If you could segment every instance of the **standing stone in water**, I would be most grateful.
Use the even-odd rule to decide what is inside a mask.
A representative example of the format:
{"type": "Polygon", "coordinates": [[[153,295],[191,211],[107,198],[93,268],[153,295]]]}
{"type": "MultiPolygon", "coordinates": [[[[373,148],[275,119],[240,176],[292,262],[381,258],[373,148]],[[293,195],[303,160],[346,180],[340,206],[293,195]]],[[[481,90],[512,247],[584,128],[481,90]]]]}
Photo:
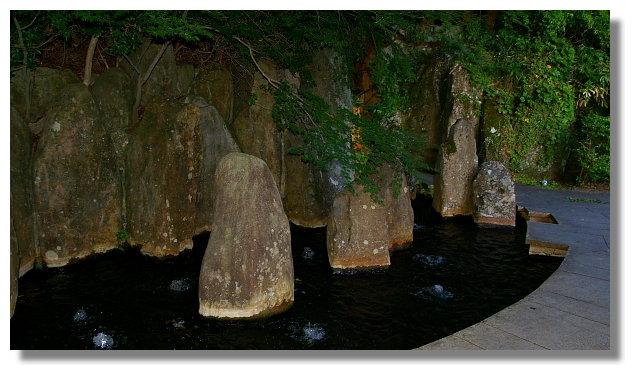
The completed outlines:
{"type": "Polygon", "coordinates": [[[407,182],[403,173],[397,173],[388,165],[381,166],[377,184],[380,189],[378,196],[382,202],[374,201],[370,194],[362,191],[363,187],[355,185],[358,194],[353,194],[346,189],[337,195],[333,204],[327,227],[327,247],[329,259],[332,268],[340,269],[364,267],[390,266],[390,251],[407,247],[412,244],[413,234],[414,215],[408,192],[407,182]],[[392,185],[395,177],[400,179],[399,189],[394,189],[392,185]]]}
{"type": "Polygon", "coordinates": [[[432,205],[433,209],[444,217],[472,215],[472,201],[471,184],[478,168],[477,143],[477,136],[479,124],[478,104],[481,100],[481,92],[470,83],[468,71],[459,64],[454,64],[450,69],[447,76],[447,98],[442,108],[440,145],[436,161],[437,174],[434,179],[434,195],[432,205]]]}
{"type": "Polygon", "coordinates": [[[506,167],[500,162],[496,161],[490,161],[482,164],[479,169],[476,177],[473,182],[474,221],[479,225],[488,224],[511,226],[515,226],[516,209],[515,192],[515,188],[510,174],[506,167]]]}
{"type": "Polygon", "coordinates": [[[278,313],[290,307],[294,298],[294,279],[289,222],[284,212],[280,196],[272,175],[264,161],[256,157],[240,153],[230,153],[220,160],[214,176],[214,187],[213,226],[207,248],[202,263],[199,281],[199,313],[204,316],[222,318],[254,318],[278,313]]]}
{"type": "Polygon", "coordinates": [[[451,126],[447,140],[441,144],[436,165],[438,172],[434,180],[434,195],[432,205],[433,209],[445,217],[472,215],[472,182],[478,168],[478,161],[475,130],[479,123],[463,119],[459,119],[451,126]]]}
{"type": "MultiPolygon", "coordinates": [[[[368,192],[359,192],[355,195],[348,190],[344,190],[335,198],[327,226],[327,246],[329,261],[332,268],[339,269],[386,266],[390,265],[389,240],[386,207],[374,201],[368,192]]],[[[363,188],[357,187],[358,192],[363,188]]]]}

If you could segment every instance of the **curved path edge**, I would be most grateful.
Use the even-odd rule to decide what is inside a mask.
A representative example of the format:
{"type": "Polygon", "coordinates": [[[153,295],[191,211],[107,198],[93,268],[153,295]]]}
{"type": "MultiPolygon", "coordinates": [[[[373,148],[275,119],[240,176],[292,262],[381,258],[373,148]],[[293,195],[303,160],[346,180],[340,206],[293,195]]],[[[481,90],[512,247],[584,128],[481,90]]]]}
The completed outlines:
{"type": "Polygon", "coordinates": [[[557,270],[537,289],[524,298],[482,321],[446,337],[422,346],[419,350],[610,350],[610,194],[606,192],[594,192],[563,190],[550,190],[532,186],[516,184],[516,204],[532,211],[552,214],[559,223],[553,224],[527,221],[527,241],[535,240],[541,242],[568,246],[568,253],[557,270]]]}

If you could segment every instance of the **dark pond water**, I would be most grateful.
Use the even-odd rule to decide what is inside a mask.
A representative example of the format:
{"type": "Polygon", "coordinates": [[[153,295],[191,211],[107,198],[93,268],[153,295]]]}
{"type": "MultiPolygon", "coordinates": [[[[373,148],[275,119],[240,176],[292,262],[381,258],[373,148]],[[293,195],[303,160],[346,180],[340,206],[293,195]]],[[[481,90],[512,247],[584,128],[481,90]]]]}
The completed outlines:
{"type": "Polygon", "coordinates": [[[391,254],[391,267],[381,270],[334,273],[329,266],[325,245],[326,229],[291,228],[295,273],[295,303],[291,309],[277,316],[253,321],[222,321],[200,317],[198,313],[197,280],[203,253],[209,234],[197,235],[194,248],[168,260],[146,257],[136,250],[116,250],[57,269],[32,270],[20,279],[18,300],[11,324],[11,349],[90,349],[101,348],[124,349],[411,349],[433,341],[480,321],[525,296],[539,286],[560,264],[559,259],[530,256],[524,243],[525,227],[521,219],[516,229],[479,229],[469,220],[441,220],[430,213],[429,201],[418,199],[415,203],[415,241],[412,248],[391,254]]]}

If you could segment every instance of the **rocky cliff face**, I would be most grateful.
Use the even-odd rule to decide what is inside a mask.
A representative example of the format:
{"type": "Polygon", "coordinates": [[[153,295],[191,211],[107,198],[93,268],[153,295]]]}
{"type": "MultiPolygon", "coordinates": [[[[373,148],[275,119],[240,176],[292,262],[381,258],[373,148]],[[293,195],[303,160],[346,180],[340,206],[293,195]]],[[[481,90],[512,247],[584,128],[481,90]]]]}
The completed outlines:
{"type": "Polygon", "coordinates": [[[73,84],[66,87],[51,114],[46,117],[33,162],[33,172],[38,251],[47,265],[60,266],[68,263],[71,259],[110,249],[117,246],[116,235],[120,227],[120,184],[110,134],[104,126],[97,106],[88,88],[82,84],[73,84]]]}
{"type": "Polygon", "coordinates": [[[20,114],[26,123],[31,123],[41,118],[51,110],[60,93],[70,84],[81,82],[73,72],[66,70],[58,70],[50,68],[41,67],[36,69],[32,72],[28,72],[23,69],[17,71],[11,79],[11,104],[20,114]]]}
{"type": "MultiPolygon", "coordinates": [[[[288,219],[301,226],[316,227],[327,225],[335,200],[346,184],[339,164],[333,163],[325,170],[318,170],[286,152],[290,147],[302,145],[301,137],[277,129],[272,117],[273,95],[262,87],[269,83],[257,70],[252,73],[231,71],[215,65],[194,70],[193,66],[176,64],[173,49],[167,48],[143,88],[140,111],[133,114],[138,74],[149,68],[160,46],[145,43],[130,57],[135,67],[125,62],[100,74],[90,87],[83,86],[72,73],[45,69],[37,69],[29,82],[20,73],[12,79],[12,215],[14,244],[17,248],[19,274],[26,272],[38,258],[49,266],[58,266],[91,253],[117,247],[124,236],[132,243],[141,244],[145,253],[157,256],[175,254],[190,246],[193,235],[214,229],[212,210],[215,197],[212,178],[219,160],[229,152],[241,152],[260,158],[271,172],[288,219]]],[[[473,104],[475,96],[461,68],[439,58],[421,69],[421,82],[412,98],[425,103],[407,117],[405,126],[428,136],[450,154],[456,142],[451,134],[462,134],[457,124],[469,123],[471,132],[478,119],[473,104]]],[[[344,63],[334,51],[324,50],[316,53],[310,67],[314,83],[301,82],[298,77],[266,60],[259,61],[260,67],[268,77],[312,92],[322,97],[332,109],[352,109],[352,93],[341,77],[344,63]]],[[[380,217],[387,223],[386,249],[407,246],[411,240],[411,208],[407,200],[392,200],[385,196],[387,214],[380,217]]],[[[442,171],[443,176],[463,175],[459,170],[442,171]]],[[[428,158],[436,158],[436,150],[430,148],[428,158]]]]}
{"type": "Polygon", "coordinates": [[[187,103],[162,102],[147,106],[143,120],[133,134],[127,154],[126,175],[126,199],[127,225],[131,243],[141,244],[143,252],[154,256],[173,255],[192,245],[192,236],[203,231],[210,231],[212,226],[211,209],[213,200],[212,177],[219,160],[227,153],[239,150],[217,110],[199,97],[188,98],[187,103]]]}
{"type": "MultiPolygon", "coordinates": [[[[283,200],[287,214],[292,222],[298,225],[308,227],[321,227],[326,225],[330,209],[337,194],[342,191],[348,182],[343,178],[342,167],[337,161],[332,161],[326,170],[316,168],[301,161],[298,155],[284,154],[285,162],[285,188],[283,196],[283,200]]],[[[353,110],[351,89],[342,81],[340,75],[344,68],[341,56],[331,50],[322,50],[316,54],[310,67],[314,84],[302,83],[301,88],[309,91],[323,98],[333,111],[340,109],[353,110]]],[[[285,137],[286,148],[301,146],[303,142],[302,138],[286,132],[285,137]]]]}
{"type": "Polygon", "coordinates": [[[404,128],[424,137],[428,145],[425,150],[421,150],[425,161],[428,165],[433,166],[436,164],[436,159],[441,140],[441,116],[445,99],[444,90],[446,89],[450,62],[447,58],[436,58],[424,63],[420,69],[417,80],[409,89],[411,109],[405,116],[404,121],[404,128]]]}

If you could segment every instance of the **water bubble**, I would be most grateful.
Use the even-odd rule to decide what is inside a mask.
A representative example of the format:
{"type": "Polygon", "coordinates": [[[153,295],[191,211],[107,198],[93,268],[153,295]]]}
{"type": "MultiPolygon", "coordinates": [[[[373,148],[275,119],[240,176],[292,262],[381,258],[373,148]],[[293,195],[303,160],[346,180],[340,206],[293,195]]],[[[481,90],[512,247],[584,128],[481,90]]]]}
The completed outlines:
{"type": "Polygon", "coordinates": [[[445,300],[449,299],[454,298],[454,294],[444,289],[442,285],[436,284],[436,285],[425,287],[413,294],[418,297],[426,299],[440,299],[445,300]]]}
{"type": "Polygon", "coordinates": [[[325,329],[319,326],[320,325],[316,325],[309,323],[304,327],[303,326],[304,339],[310,341],[319,341],[323,339],[325,337],[326,333],[325,329]]]}
{"type": "Polygon", "coordinates": [[[114,341],[112,337],[108,335],[103,333],[100,333],[93,337],[93,342],[96,348],[101,349],[111,349],[114,343],[114,341]]]}
{"type": "Polygon", "coordinates": [[[429,266],[436,266],[441,264],[445,262],[445,258],[441,256],[437,255],[420,254],[416,254],[413,256],[413,260],[415,260],[425,264],[429,266]]]}
{"type": "Polygon", "coordinates": [[[85,310],[83,309],[78,309],[73,318],[73,321],[77,322],[81,322],[87,319],[87,314],[85,310]]]}
{"type": "Polygon", "coordinates": [[[315,253],[313,249],[309,247],[304,247],[302,254],[303,259],[308,260],[312,259],[314,257],[315,253]]]}
{"type": "Polygon", "coordinates": [[[190,289],[191,285],[190,284],[190,280],[186,278],[185,279],[181,279],[173,280],[170,284],[169,289],[173,291],[180,292],[186,291],[190,289]]]}

